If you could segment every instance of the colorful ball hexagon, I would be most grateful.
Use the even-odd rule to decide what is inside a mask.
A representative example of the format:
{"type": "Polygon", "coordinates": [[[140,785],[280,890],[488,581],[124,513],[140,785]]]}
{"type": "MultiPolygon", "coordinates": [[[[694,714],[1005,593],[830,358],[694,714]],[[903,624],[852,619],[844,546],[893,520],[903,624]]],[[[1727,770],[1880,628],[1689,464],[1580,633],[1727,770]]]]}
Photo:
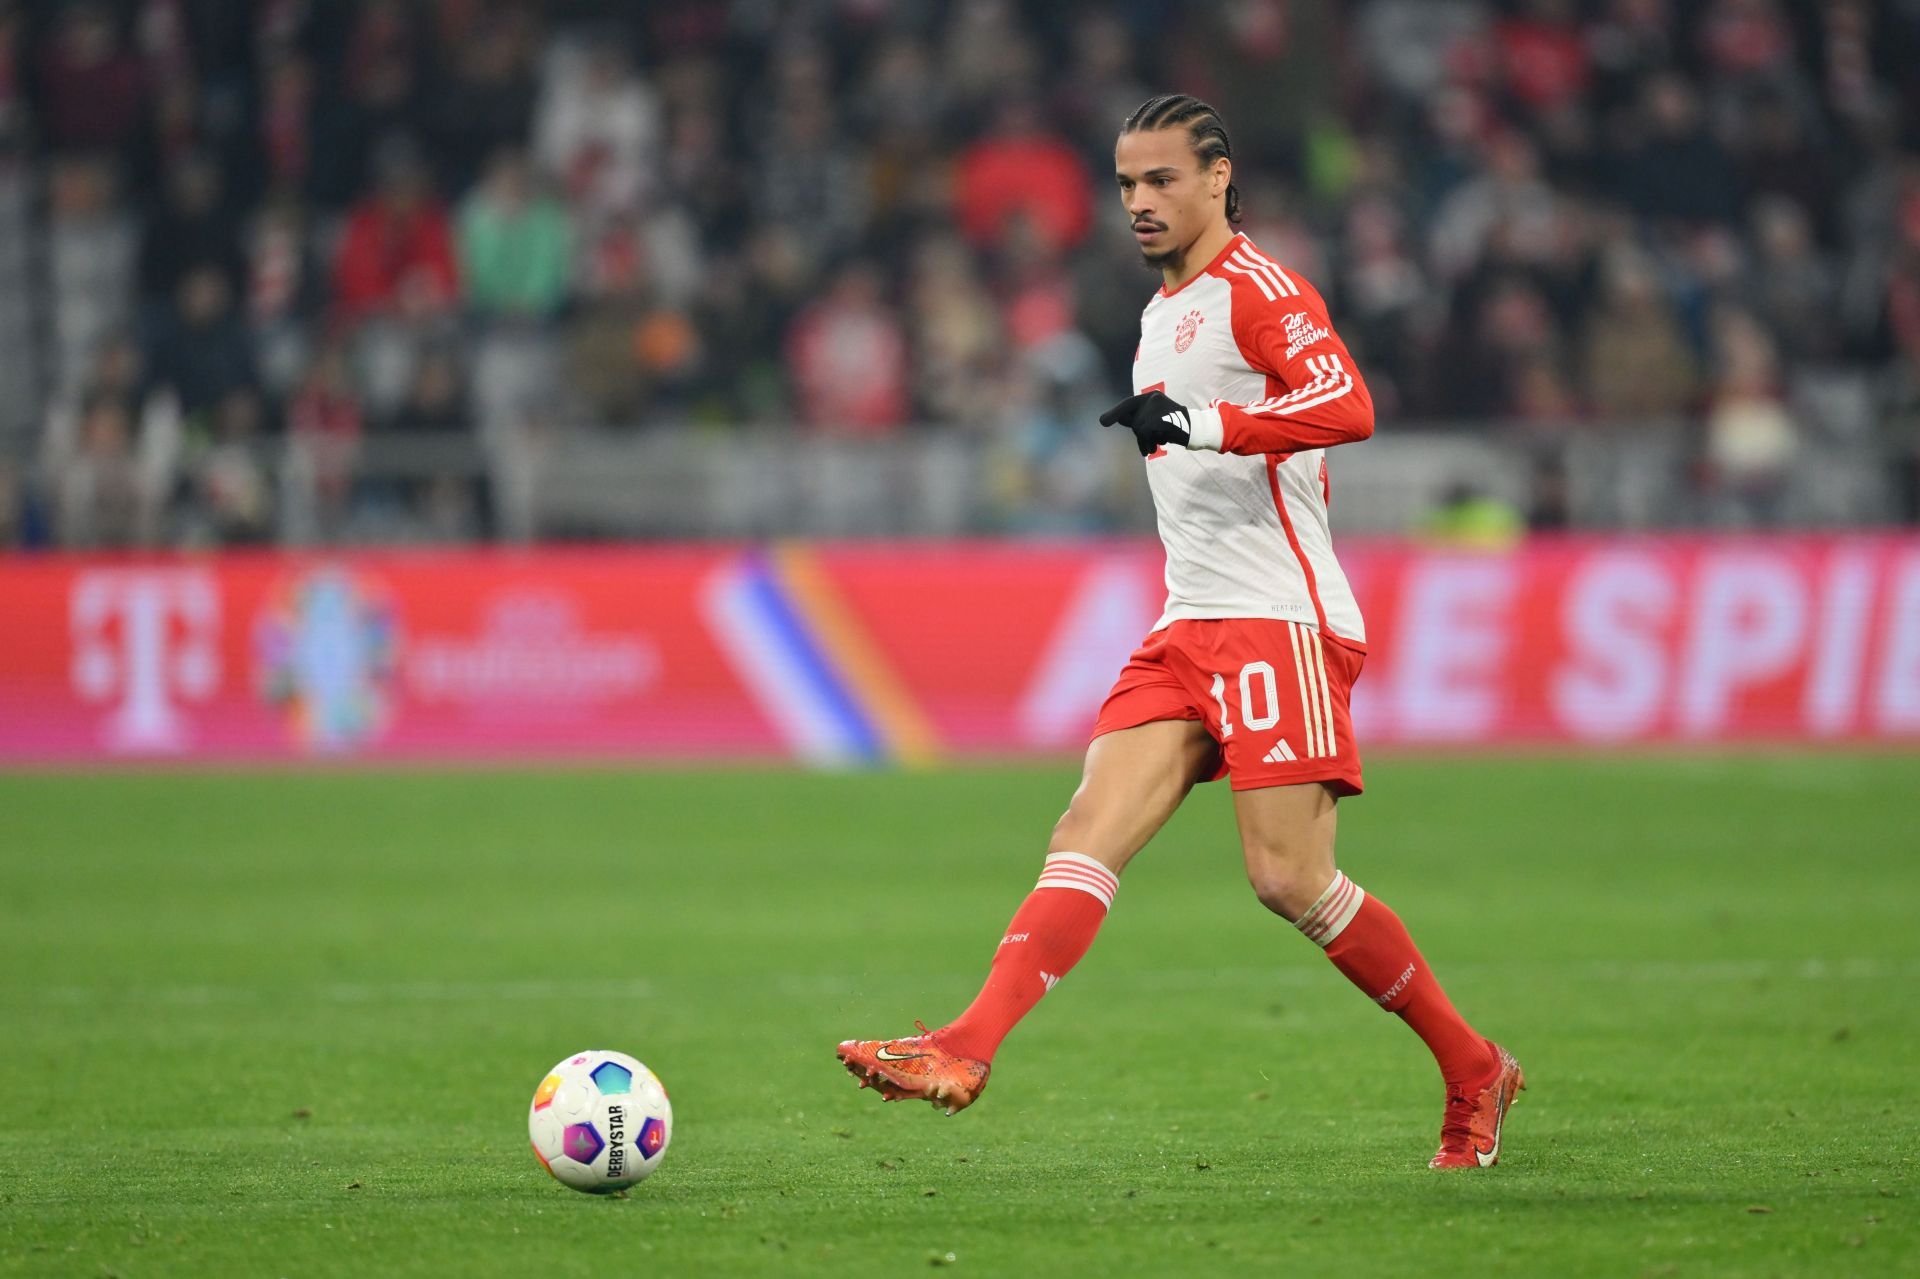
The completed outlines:
{"type": "Polygon", "coordinates": [[[537,1143],[530,1143],[536,1158],[544,1169],[552,1176],[558,1179],[545,1155],[541,1152],[537,1143]]]}
{"type": "Polygon", "coordinates": [[[629,1069],[616,1062],[608,1061],[599,1065],[589,1074],[602,1095],[609,1095],[629,1093],[632,1088],[633,1074],[629,1069]]]}
{"type": "Polygon", "coordinates": [[[545,1108],[551,1103],[555,1093],[561,1085],[562,1079],[558,1074],[549,1074],[543,1080],[537,1089],[533,1099],[532,1108],[538,1110],[545,1108]]]}
{"type": "Polygon", "coordinates": [[[635,1143],[645,1158],[651,1159],[659,1154],[665,1143],[667,1132],[665,1123],[657,1117],[651,1117],[644,1122],[635,1143]]]}
{"type": "Polygon", "coordinates": [[[563,1133],[562,1150],[567,1157],[580,1164],[591,1164],[603,1148],[605,1142],[590,1123],[576,1123],[568,1126],[563,1133]]]}

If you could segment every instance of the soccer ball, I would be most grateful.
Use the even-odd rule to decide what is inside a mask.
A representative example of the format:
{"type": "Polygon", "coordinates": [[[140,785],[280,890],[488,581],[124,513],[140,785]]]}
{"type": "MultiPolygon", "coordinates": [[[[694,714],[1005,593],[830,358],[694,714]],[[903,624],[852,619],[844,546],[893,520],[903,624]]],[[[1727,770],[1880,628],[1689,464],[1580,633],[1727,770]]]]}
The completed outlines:
{"type": "Polygon", "coordinates": [[[639,1060],[619,1052],[596,1050],[574,1054],[554,1066],[535,1091],[529,1114],[529,1134],[535,1155],[552,1176],[566,1186],[588,1193],[609,1193],[624,1189],[650,1176],[662,1162],[671,1137],[672,1113],[667,1093],[658,1078],[639,1060]]]}

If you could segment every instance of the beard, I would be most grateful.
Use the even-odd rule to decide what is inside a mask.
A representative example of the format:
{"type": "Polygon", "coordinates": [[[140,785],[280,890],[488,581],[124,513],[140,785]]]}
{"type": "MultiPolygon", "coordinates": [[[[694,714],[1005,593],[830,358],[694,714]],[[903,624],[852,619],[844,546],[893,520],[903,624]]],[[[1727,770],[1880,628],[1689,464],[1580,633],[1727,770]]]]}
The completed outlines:
{"type": "Polygon", "coordinates": [[[1154,246],[1138,246],[1140,260],[1144,268],[1157,272],[1180,268],[1189,245],[1175,242],[1167,224],[1158,221],[1139,224],[1160,233],[1159,243],[1154,246]]]}
{"type": "Polygon", "coordinates": [[[1140,249],[1140,260],[1143,267],[1157,273],[1170,269],[1178,271],[1183,264],[1187,246],[1170,246],[1156,250],[1140,249]]]}

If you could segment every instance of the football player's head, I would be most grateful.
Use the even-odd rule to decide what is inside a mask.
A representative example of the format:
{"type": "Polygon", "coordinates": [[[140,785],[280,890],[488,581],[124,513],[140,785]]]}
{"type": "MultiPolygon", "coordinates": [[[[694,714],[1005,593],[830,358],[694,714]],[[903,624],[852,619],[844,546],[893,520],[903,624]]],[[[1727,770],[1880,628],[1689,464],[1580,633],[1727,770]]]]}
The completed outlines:
{"type": "Polygon", "coordinates": [[[1219,219],[1235,224],[1240,219],[1239,194],[1232,180],[1231,147],[1223,121],[1215,108],[1187,94],[1168,94],[1147,100],[1125,121],[1116,145],[1116,181],[1145,262],[1155,267],[1184,258],[1187,249],[1219,219]]]}

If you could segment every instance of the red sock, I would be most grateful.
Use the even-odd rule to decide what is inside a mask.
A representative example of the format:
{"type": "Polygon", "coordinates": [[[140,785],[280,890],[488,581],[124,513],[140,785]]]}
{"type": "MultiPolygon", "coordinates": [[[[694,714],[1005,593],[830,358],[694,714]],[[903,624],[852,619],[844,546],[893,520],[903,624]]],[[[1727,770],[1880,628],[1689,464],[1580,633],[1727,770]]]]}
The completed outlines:
{"type": "Polygon", "coordinates": [[[1117,877],[1097,861],[1073,852],[1049,854],[1037,885],[1013,917],[999,946],[984,986],[969,1007],[951,1023],[935,1033],[941,1046],[951,1053],[989,1063],[1004,1037],[1085,954],[1105,917],[1117,887],[1117,877]]]}
{"type": "Polygon", "coordinates": [[[1383,1008],[1400,1016],[1424,1041],[1435,1056],[1445,1080],[1468,1085],[1482,1080],[1496,1064],[1488,1043],[1457,1012],[1397,915],[1382,902],[1363,892],[1343,874],[1337,873],[1332,885],[1295,925],[1325,950],[1329,959],[1345,976],[1383,1008]]]}

